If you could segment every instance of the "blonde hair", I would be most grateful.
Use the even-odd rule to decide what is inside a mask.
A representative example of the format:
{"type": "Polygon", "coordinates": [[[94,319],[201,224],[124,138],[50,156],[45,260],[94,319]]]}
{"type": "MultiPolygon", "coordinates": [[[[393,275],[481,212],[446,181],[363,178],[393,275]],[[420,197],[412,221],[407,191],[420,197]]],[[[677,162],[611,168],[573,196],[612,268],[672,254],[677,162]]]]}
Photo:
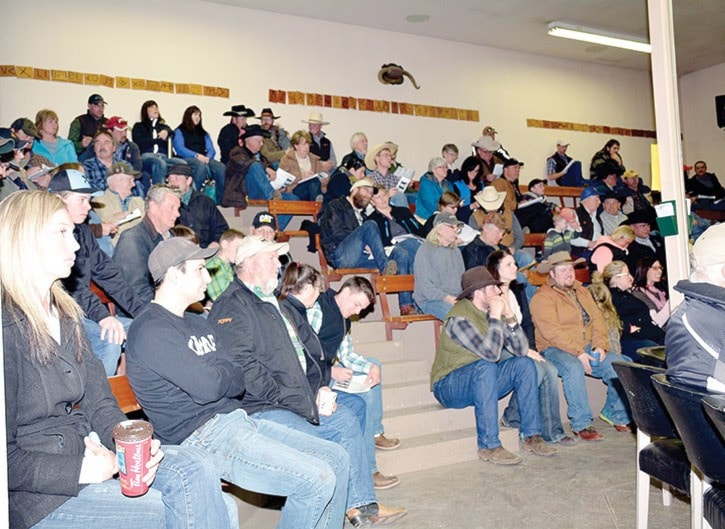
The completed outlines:
{"type": "Polygon", "coordinates": [[[297,130],[292,136],[290,140],[291,145],[294,146],[300,144],[302,139],[307,143],[312,143],[312,137],[308,131],[301,130],[297,130]]]}
{"type": "Polygon", "coordinates": [[[624,272],[628,272],[629,271],[628,267],[626,263],[622,261],[613,261],[605,266],[604,270],[600,273],[601,278],[600,281],[603,281],[606,285],[611,286],[611,282],[613,278],[624,272]]]}
{"type": "Polygon", "coordinates": [[[613,230],[610,236],[613,241],[617,241],[619,239],[626,239],[631,242],[635,240],[635,235],[631,227],[627,225],[622,225],[624,226],[619,226],[613,230]]]}
{"type": "Polygon", "coordinates": [[[607,285],[604,283],[602,273],[595,271],[592,275],[591,284],[587,287],[595,302],[602,313],[606,325],[608,329],[615,329],[620,337],[622,330],[622,323],[612,301],[611,293],[607,285]]]}
{"type": "MultiPolygon", "coordinates": [[[[46,311],[39,300],[34,280],[38,275],[39,263],[46,257],[41,235],[55,213],[66,209],[64,202],[56,195],[41,191],[18,191],[0,202],[0,239],[3,243],[0,253],[0,283],[2,287],[4,305],[16,323],[25,318],[29,345],[29,355],[44,365],[51,363],[53,351],[57,346],[50,333],[47,322],[46,311]]],[[[83,349],[88,346],[82,326],[83,311],[64,289],[58,280],[50,286],[50,303],[57,311],[60,320],[69,319],[74,323],[74,331],[70,337],[70,342],[77,352],[77,359],[81,361],[83,349]]]]}
{"type": "MultiPolygon", "coordinates": [[[[435,246],[441,247],[442,245],[440,239],[440,234],[439,232],[441,227],[445,223],[440,223],[432,228],[426,237],[426,241],[435,246]]],[[[457,238],[449,247],[453,248],[457,248],[457,238]]]]}
{"type": "Polygon", "coordinates": [[[41,133],[40,132],[42,128],[44,121],[48,119],[51,119],[57,122],[59,121],[57,113],[55,111],[48,109],[43,109],[38,111],[36,115],[35,123],[37,131],[37,138],[42,139],[41,133]]]}

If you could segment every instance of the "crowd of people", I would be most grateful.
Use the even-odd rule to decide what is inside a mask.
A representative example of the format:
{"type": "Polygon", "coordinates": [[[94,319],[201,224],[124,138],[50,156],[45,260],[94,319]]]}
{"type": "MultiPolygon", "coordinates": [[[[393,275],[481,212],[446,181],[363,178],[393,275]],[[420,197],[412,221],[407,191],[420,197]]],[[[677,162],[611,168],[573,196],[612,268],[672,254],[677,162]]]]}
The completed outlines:
{"type": "MultiPolygon", "coordinates": [[[[479,459],[509,466],[523,461],[500,444],[499,427],[518,428],[522,451],[550,458],[562,447],[600,440],[586,390],[585,375],[601,379],[607,386],[606,402],[598,417],[619,432],[633,431],[628,403],[611,362],[637,361],[639,348],[667,345],[671,376],[721,392],[725,386],[722,344],[706,318],[725,307],[725,234],[722,223],[709,227],[693,246],[694,277],[677,285],[687,300],[674,314],[670,310],[663,239],[658,232],[650,194],[636,170],[624,168],[619,141],[612,139],[592,157],[588,179],[562,139],[546,163],[547,180],[533,179],[522,193],[518,179],[523,165],[496,140],[496,129],[488,125],[458,167],[459,147],[446,143],[414,187],[398,158],[398,145],[388,141],[369,148],[366,134],[357,131],[339,164],[321,112],[311,112],[304,129],[290,134],[274,123],[279,117],[268,107],[258,115],[244,105],[233,105],[215,146],[198,107],[188,106],[177,129],[167,126],[155,101],[145,101],[129,140],[125,118],[105,116],[106,100],[93,93],[86,112],[72,121],[67,139],[58,136],[58,116],[47,108],[0,131],[0,278],[2,289],[11,517],[12,527],[58,527],[66,520],[93,525],[114,523],[133,504],[139,527],[186,527],[192,517],[204,527],[236,527],[236,511],[218,487],[220,479],[259,493],[287,497],[279,527],[340,527],[345,518],[356,527],[389,523],[405,515],[407,509],[380,504],[375,491],[398,486],[400,480],[377,469],[375,450],[395,450],[401,442],[383,432],[380,361],[357,354],[350,336],[351,321],[376,301],[372,284],[362,276],[351,277],[337,290],[323,290],[321,272],[292,258],[288,244],[274,242],[291,218],[258,212],[247,234],[230,228],[218,206],[245,207],[252,198],[320,201],[320,225],[307,227],[334,268],[364,268],[384,275],[413,274],[415,290],[398,294],[401,315],[430,314],[444,322],[430,375],[431,392],[444,408],[474,407],[479,459]],[[141,501],[120,495],[111,430],[123,418],[104,378],[118,372],[123,350],[126,374],[156,436],[145,480],[153,488],[141,501]],[[547,184],[581,187],[579,206],[559,209],[546,199],[547,184]],[[525,232],[546,234],[540,255],[523,247],[525,232]],[[562,382],[572,434],[566,434],[559,411],[558,379],[562,382]],[[698,346],[697,364],[679,353],[693,343],[698,346]],[[511,393],[510,403],[499,420],[498,400],[511,393]],[[114,302],[115,312],[100,300],[99,291],[114,302]]],[[[722,187],[699,161],[687,192],[713,210],[719,208],[722,187]]]]}

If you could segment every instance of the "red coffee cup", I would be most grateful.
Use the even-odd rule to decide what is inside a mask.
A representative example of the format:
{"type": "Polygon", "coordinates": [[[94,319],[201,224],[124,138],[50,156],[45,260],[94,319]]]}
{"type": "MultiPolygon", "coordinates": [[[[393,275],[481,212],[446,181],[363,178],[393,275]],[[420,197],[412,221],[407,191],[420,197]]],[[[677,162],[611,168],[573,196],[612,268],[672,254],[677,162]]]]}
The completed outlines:
{"type": "Polygon", "coordinates": [[[141,480],[147,472],[146,465],[150,459],[150,452],[153,430],[152,425],[145,420],[128,420],[119,423],[113,430],[113,436],[115,440],[117,457],[119,468],[119,477],[121,484],[121,491],[125,496],[137,497],[146,493],[149,487],[141,480]]]}

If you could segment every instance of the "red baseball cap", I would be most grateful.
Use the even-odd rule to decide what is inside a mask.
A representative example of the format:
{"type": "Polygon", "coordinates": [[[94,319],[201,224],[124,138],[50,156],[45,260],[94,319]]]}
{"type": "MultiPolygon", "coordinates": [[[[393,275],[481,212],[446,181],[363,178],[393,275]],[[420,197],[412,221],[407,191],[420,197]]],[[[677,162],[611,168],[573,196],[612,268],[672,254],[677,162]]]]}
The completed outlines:
{"type": "Polygon", "coordinates": [[[117,116],[113,116],[106,121],[105,126],[108,130],[114,129],[121,130],[125,130],[128,128],[128,124],[126,120],[121,117],[117,116]]]}

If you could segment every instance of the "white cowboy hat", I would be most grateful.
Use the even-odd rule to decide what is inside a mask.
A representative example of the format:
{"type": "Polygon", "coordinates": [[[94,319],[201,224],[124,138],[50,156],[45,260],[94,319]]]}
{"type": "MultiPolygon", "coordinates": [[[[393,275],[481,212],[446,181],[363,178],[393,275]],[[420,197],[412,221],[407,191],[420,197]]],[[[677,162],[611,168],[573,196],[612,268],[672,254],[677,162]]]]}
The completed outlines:
{"type": "Polygon", "coordinates": [[[311,112],[307,120],[300,120],[304,123],[313,124],[327,125],[330,123],[323,120],[322,112],[311,112]]]}
{"type": "Polygon", "coordinates": [[[501,206],[506,196],[506,192],[500,192],[490,186],[488,186],[474,196],[474,198],[485,211],[497,211],[501,206]]]}

